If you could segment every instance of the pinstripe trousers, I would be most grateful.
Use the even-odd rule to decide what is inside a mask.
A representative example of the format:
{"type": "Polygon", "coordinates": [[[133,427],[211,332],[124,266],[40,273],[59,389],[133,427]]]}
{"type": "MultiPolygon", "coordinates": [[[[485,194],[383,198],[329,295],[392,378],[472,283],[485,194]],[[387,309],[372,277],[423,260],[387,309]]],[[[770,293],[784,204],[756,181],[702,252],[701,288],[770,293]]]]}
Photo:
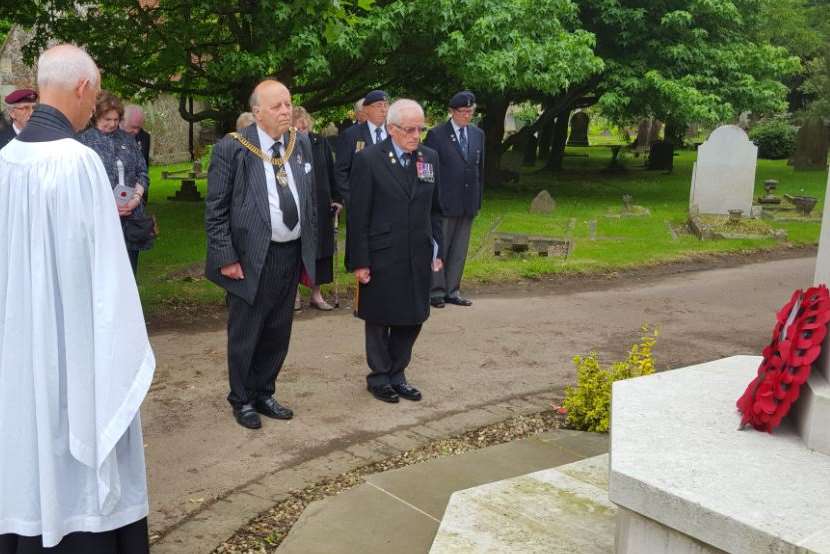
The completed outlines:
{"type": "Polygon", "coordinates": [[[271,242],[263,268],[253,305],[232,294],[228,294],[228,355],[230,390],[228,400],[235,408],[273,395],[275,391],[275,381],[287,355],[293,320],[293,305],[299,279],[301,262],[301,244],[300,239],[285,243],[271,242]]]}

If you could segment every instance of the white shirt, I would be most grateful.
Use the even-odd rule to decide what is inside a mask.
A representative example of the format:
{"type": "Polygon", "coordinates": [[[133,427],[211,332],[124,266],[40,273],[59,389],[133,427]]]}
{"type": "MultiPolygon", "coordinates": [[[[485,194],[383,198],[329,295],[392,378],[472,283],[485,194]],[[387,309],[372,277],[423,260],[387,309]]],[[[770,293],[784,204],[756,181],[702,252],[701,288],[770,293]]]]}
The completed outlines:
{"type": "Polygon", "coordinates": [[[155,362],[147,335],[138,293],[126,253],[124,240],[110,183],[99,155],[79,142],[68,138],[49,142],[29,143],[14,140],[0,151],[0,534],[42,535],[42,545],[50,548],[71,532],[105,532],[133,523],[149,513],[139,407],[152,381],[155,362]]]}
{"type": "Polygon", "coordinates": [[[381,129],[381,141],[386,140],[387,136],[385,125],[377,126],[372,123],[372,122],[367,120],[368,127],[372,138],[373,144],[377,144],[375,129],[381,129]]]}
{"type": "MultiPolygon", "coordinates": [[[[275,242],[288,242],[300,238],[302,221],[299,198],[290,163],[286,160],[284,166],[288,179],[288,185],[297,207],[298,223],[293,230],[288,229],[283,220],[283,214],[281,210],[276,178],[274,171],[275,167],[269,162],[263,160],[263,164],[267,183],[269,203],[269,209],[272,232],[271,240],[275,242]]],[[[272,146],[276,141],[257,125],[257,131],[261,148],[264,153],[270,155],[272,146]]],[[[285,155],[285,145],[280,145],[280,155],[285,155]]],[[[296,150],[292,155],[296,154],[296,150]]]]}
{"type": "Polygon", "coordinates": [[[12,126],[14,131],[16,135],[19,135],[22,130],[17,127],[16,124],[17,123],[12,122],[12,126]]]}

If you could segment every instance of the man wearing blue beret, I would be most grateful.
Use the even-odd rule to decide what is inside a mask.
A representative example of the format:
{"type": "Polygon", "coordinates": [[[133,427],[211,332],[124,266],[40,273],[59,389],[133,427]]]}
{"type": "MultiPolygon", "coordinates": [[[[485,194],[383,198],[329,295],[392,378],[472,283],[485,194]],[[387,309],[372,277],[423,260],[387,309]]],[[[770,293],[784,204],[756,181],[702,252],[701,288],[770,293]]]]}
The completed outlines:
{"type": "Polygon", "coordinates": [[[373,90],[366,95],[363,100],[363,110],[365,114],[366,121],[354,125],[345,130],[339,137],[336,149],[335,166],[335,183],[342,197],[348,204],[349,196],[349,178],[355,153],[360,151],[364,148],[384,141],[388,136],[385,123],[389,107],[388,96],[383,90],[373,90]]]}
{"type": "Polygon", "coordinates": [[[434,273],[431,294],[432,307],[443,308],[447,302],[459,306],[469,306],[473,303],[461,295],[460,286],[466,259],[473,220],[481,207],[483,188],[485,140],[483,131],[470,123],[475,112],[476,100],[472,91],[462,91],[453,96],[449,103],[450,117],[449,121],[433,128],[427,134],[425,144],[439,153],[441,181],[438,185],[443,218],[443,232],[445,257],[443,270],[434,273]]]}
{"type": "Polygon", "coordinates": [[[4,99],[6,106],[6,110],[10,121],[9,125],[0,128],[0,150],[19,134],[26,125],[34,109],[38,96],[34,90],[28,89],[18,89],[7,95],[4,99]]]}

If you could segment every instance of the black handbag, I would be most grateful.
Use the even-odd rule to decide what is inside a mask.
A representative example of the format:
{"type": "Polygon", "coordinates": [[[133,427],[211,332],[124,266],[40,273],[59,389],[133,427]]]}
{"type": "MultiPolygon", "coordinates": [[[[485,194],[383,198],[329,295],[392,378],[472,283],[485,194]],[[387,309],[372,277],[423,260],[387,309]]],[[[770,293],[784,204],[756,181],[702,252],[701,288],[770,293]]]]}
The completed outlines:
{"type": "Polygon", "coordinates": [[[155,239],[158,235],[158,230],[156,221],[154,216],[144,213],[134,213],[125,220],[124,235],[128,248],[134,250],[147,250],[152,248],[155,239]]]}

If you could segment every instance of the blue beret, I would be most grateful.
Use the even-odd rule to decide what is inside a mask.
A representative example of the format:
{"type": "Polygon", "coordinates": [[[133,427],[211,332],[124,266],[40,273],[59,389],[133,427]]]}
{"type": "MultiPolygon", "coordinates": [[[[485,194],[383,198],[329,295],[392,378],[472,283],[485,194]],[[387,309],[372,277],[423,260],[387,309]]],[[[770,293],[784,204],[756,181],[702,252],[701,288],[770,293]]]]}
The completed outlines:
{"type": "Polygon", "coordinates": [[[38,97],[37,93],[30,89],[18,89],[5,96],[4,100],[7,105],[10,105],[22,102],[36,102],[38,97]]]}
{"type": "Polygon", "coordinates": [[[364,98],[364,106],[367,106],[373,103],[383,101],[388,101],[388,96],[386,92],[382,90],[373,90],[367,94],[364,98]]]}
{"type": "Polygon", "coordinates": [[[461,91],[453,96],[449,103],[449,108],[456,109],[464,107],[471,107],[475,105],[476,101],[475,95],[470,91],[461,91]]]}

